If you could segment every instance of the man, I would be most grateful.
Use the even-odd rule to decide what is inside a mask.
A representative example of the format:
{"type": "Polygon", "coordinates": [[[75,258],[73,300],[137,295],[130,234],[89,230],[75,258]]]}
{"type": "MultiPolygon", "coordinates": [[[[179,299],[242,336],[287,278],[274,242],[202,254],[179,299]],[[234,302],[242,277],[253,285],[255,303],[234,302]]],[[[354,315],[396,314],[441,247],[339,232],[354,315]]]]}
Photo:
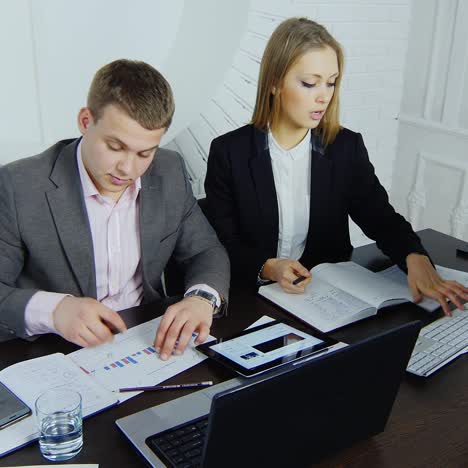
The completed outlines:
{"type": "Polygon", "coordinates": [[[169,84],[159,72],[146,63],[118,59],[97,71],[90,88],[86,106],[78,112],[78,126],[82,135],[81,139],[60,141],[41,154],[14,162],[0,169],[0,331],[23,338],[53,332],[80,346],[91,346],[111,340],[112,332],[125,330],[125,324],[115,311],[160,299],[163,294],[161,275],[171,255],[184,267],[186,292],[184,299],[167,309],[154,339],[162,359],[183,352],[195,330],[198,334],[197,342],[203,342],[208,336],[214,312],[218,311],[228,294],[229,274],[228,257],[194,198],[182,159],[177,153],[158,149],[161,139],[169,126],[174,112],[174,102],[169,84]]]}

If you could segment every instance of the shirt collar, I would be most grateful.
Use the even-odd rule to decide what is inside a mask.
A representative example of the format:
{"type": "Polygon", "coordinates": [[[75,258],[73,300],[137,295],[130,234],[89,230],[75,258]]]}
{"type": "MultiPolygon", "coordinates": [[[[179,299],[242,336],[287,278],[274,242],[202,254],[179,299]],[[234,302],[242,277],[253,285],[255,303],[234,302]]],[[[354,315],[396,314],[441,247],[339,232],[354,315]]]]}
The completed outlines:
{"type": "Polygon", "coordinates": [[[303,139],[294,147],[288,150],[281,147],[272,134],[271,130],[269,130],[268,135],[268,141],[270,152],[271,158],[278,158],[288,156],[295,160],[303,157],[310,154],[310,144],[311,130],[309,129],[303,139]]]}
{"type": "MultiPolygon", "coordinates": [[[[81,181],[84,197],[87,198],[91,197],[106,198],[102,196],[89,175],[84,165],[82,158],[82,154],[81,149],[82,141],[81,139],[77,147],[76,154],[77,161],[80,179],[81,181]]],[[[128,196],[131,198],[136,198],[141,188],[141,177],[138,177],[132,185],[125,190],[123,197],[128,196]]]]}

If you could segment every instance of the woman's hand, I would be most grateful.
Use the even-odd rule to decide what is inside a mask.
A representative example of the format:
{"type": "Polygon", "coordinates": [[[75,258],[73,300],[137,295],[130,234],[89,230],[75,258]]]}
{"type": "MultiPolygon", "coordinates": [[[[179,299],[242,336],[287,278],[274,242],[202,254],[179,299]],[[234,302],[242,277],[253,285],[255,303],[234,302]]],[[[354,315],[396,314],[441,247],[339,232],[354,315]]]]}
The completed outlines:
{"type": "Polygon", "coordinates": [[[451,312],[447,303],[448,299],[460,309],[463,310],[463,304],[468,298],[468,289],[461,284],[455,281],[444,280],[439,275],[432,265],[428,257],[423,255],[412,253],[407,256],[406,260],[408,271],[408,283],[413,295],[414,302],[417,303],[421,301],[423,296],[426,296],[436,300],[440,303],[445,315],[451,316],[451,312]]]}
{"type": "Polygon", "coordinates": [[[295,294],[300,294],[305,291],[305,287],[311,280],[311,273],[302,265],[298,261],[289,259],[272,258],[267,260],[262,270],[261,278],[277,282],[285,292],[295,294]],[[292,282],[302,275],[307,278],[296,285],[292,282]]]}

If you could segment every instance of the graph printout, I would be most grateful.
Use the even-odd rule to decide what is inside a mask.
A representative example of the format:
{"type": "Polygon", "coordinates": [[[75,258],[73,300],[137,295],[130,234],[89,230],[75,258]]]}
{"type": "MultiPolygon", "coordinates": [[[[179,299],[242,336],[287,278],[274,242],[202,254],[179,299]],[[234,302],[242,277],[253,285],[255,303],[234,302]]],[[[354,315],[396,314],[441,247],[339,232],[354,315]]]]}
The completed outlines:
{"type": "MultiPolygon", "coordinates": [[[[92,376],[105,387],[110,390],[116,391],[120,388],[126,387],[145,386],[155,385],[203,361],[207,357],[194,349],[194,337],[190,342],[182,356],[173,355],[166,361],[162,361],[153,346],[155,336],[161,317],[159,317],[150,321],[129,329],[122,333],[115,335],[112,343],[108,343],[91,348],[84,348],[70,354],[69,357],[86,373],[92,376]]],[[[129,392],[118,395],[121,402],[133,396],[138,392],[129,392]]]]}

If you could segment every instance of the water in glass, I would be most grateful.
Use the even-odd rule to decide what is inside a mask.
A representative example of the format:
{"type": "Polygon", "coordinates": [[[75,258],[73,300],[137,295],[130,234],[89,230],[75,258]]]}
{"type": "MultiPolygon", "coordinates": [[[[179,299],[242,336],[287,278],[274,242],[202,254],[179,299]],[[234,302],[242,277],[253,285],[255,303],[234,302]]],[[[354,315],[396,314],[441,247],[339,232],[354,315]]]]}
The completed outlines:
{"type": "Polygon", "coordinates": [[[41,424],[41,432],[39,441],[41,452],[47,459],[55,461],[62,461],[71,458],[81,451],[83,443],[82,422],[81,415],[72,415],[61,412],[56,412],[44,418],[41,424]]]}
{"type": "Polygon", "coordinates": [[[45,458],[54,461],[61,461],[69,459],[73,457],[80,452],[83,444],[82,425],[82,399],[80,393],[68,388],[59,388],[50,389],[41,394],[37,399],[35,404],[36,416],[40,435],[39,440],[39,444],[41,452],[45,458]]]}

